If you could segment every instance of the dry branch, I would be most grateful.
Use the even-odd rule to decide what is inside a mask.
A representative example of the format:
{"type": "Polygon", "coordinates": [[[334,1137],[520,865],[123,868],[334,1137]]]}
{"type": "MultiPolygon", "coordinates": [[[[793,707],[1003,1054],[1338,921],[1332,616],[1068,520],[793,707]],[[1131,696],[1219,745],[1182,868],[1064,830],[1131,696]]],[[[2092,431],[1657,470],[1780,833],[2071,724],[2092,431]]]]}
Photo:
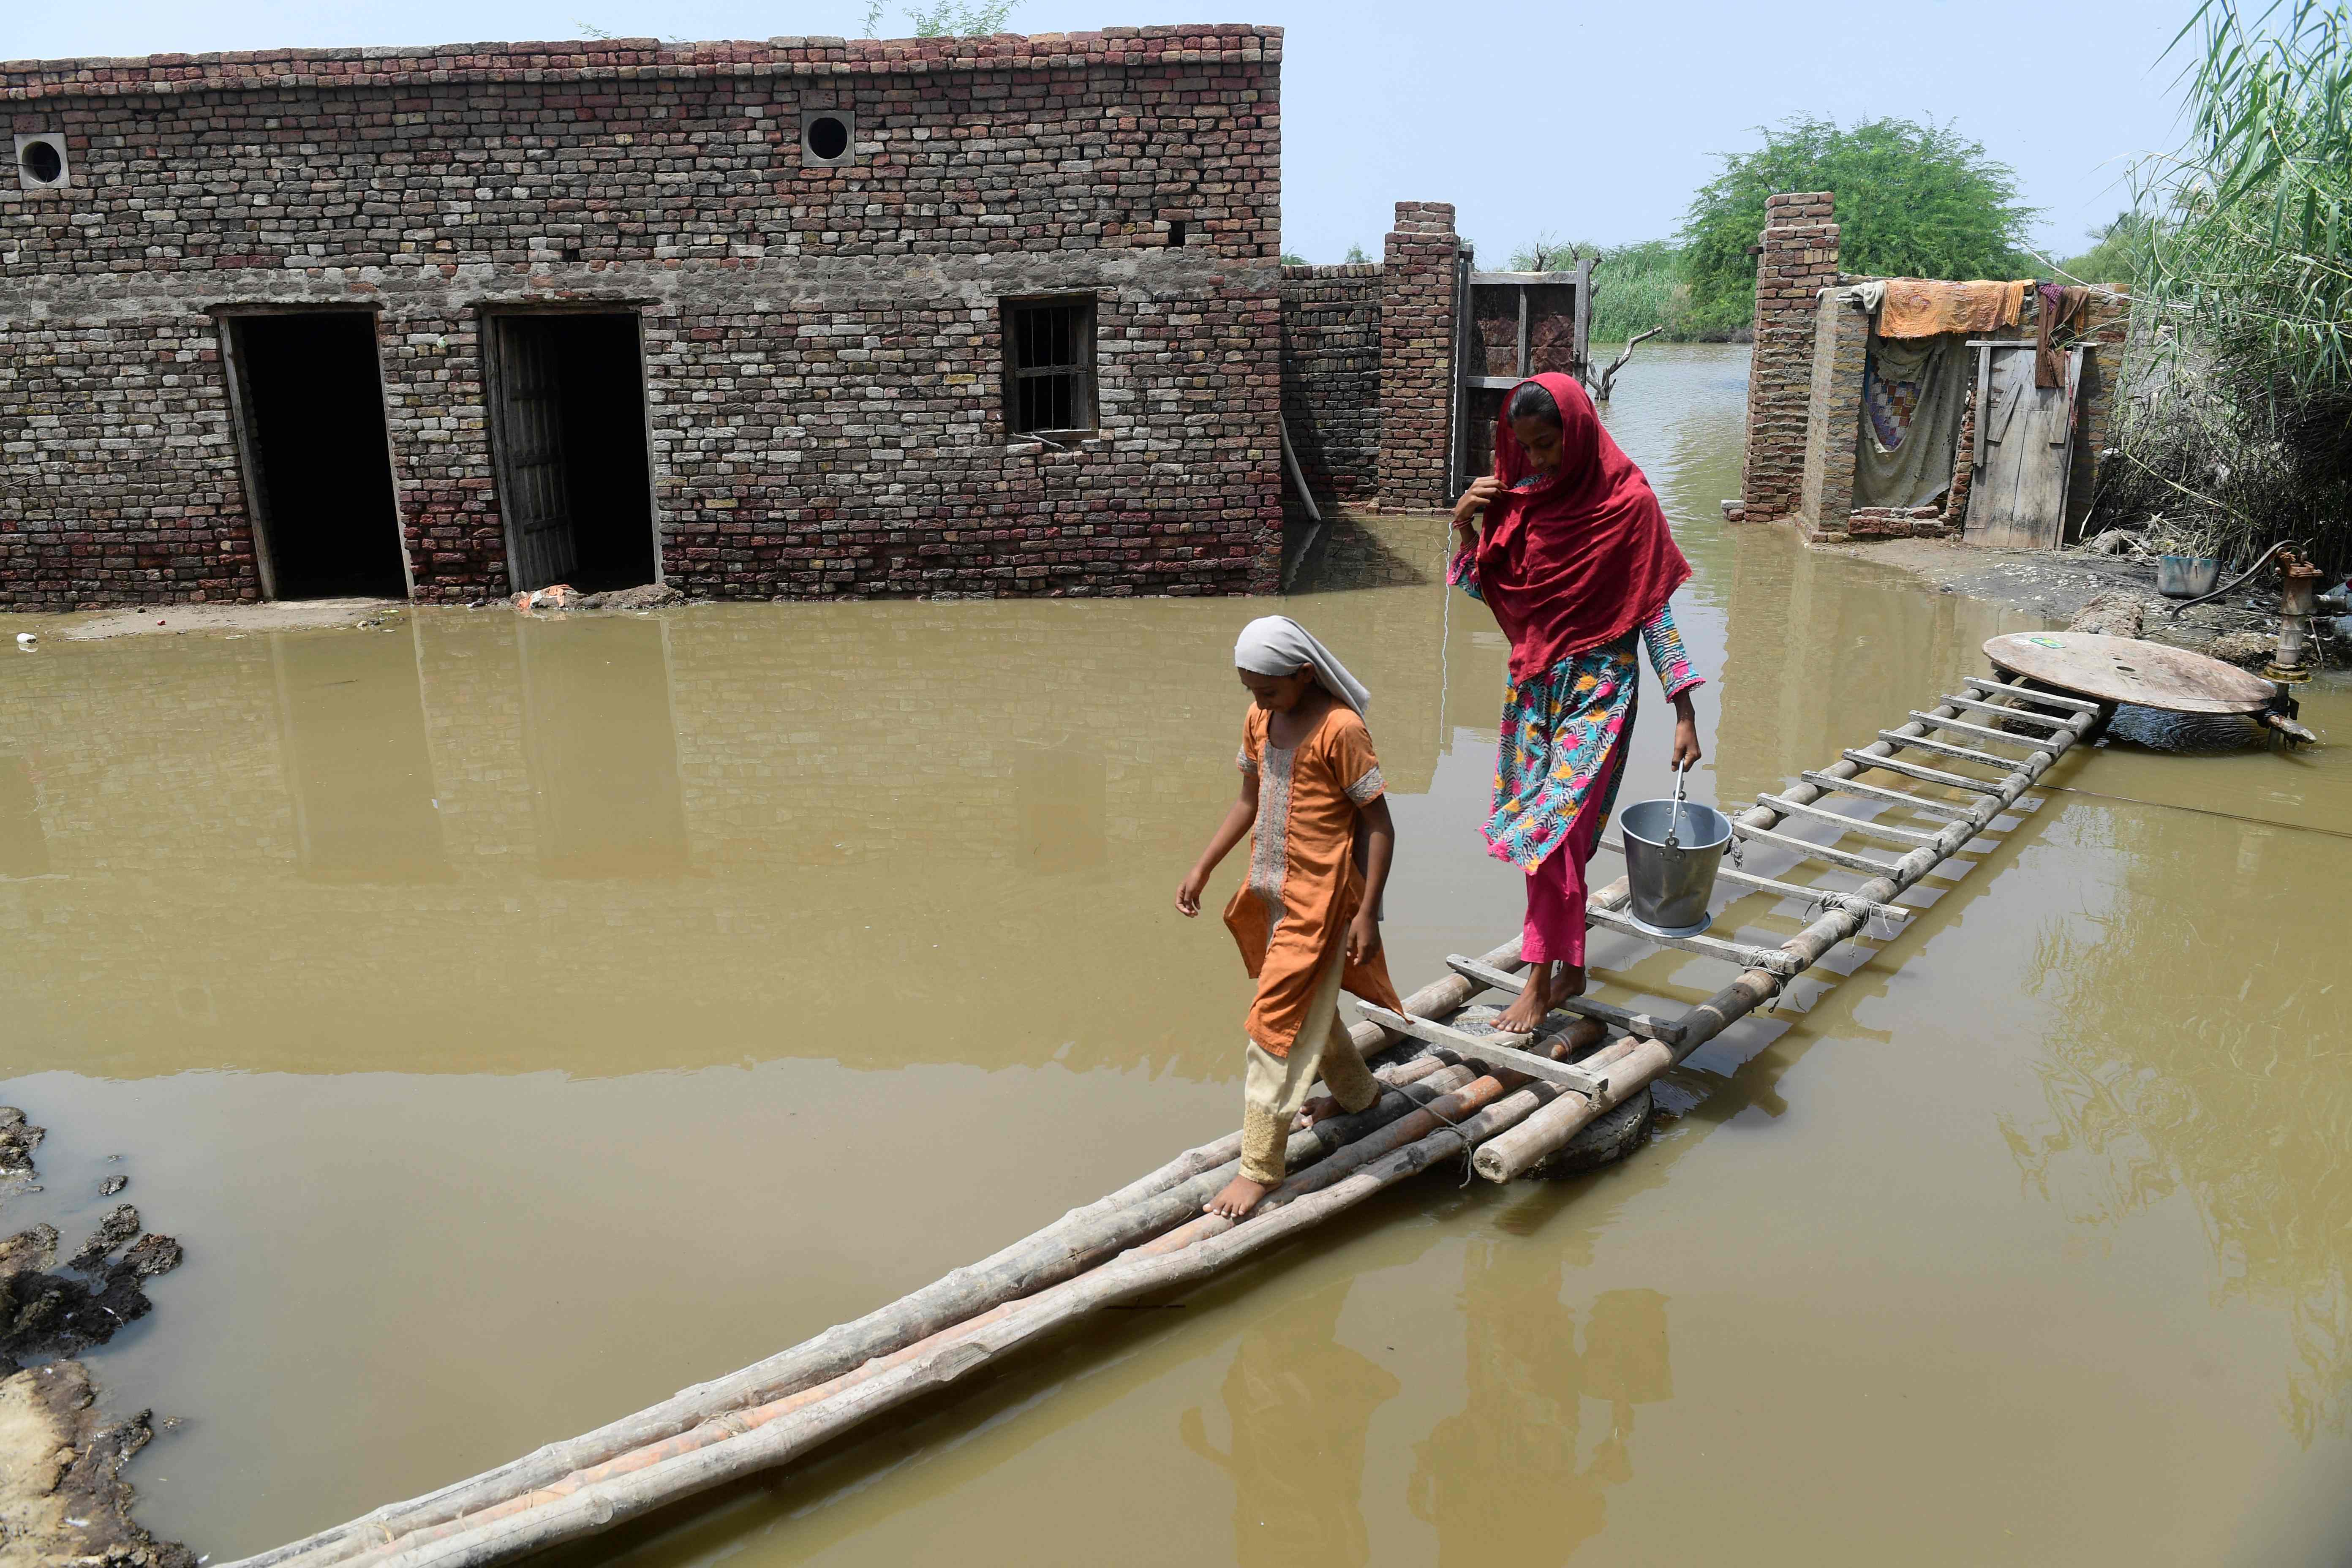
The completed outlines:
{"type": "Polygon", "coordinates": [[[1614,376],[1632,360],[1635,347],[1667,329],[1662,325],[1641,332],[1629,339],[1620,354],[1603,370],[1592,393],[1595,403],[1609,401],[1612,394],[1614,376]]]}

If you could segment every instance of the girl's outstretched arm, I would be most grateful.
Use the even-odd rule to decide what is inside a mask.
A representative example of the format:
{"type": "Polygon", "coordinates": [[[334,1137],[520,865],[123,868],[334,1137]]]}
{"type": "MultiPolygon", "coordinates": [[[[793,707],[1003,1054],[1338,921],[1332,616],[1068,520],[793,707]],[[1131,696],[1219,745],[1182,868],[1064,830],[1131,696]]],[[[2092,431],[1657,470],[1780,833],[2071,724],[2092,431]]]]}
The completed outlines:
{"type": "Polygon", "coordinates": [[[1360,963],[1379,951],[1381,945],[1377,917],[1392,860],[1395,831],[1385,795],[1379,796],[1360,810],[1367,830],[1366,887],[1363,900],[1347,932],[1345,958],[1349,964],[1360,963]]]}
{"type": "Polygon", "coordinates": [[[1255,770],[1243,773],[1239,795],[1210,838],[1198,860],[1181,883],[1176,897],[1176,908],[1188,918],[1199,915],[1201,895],[1213,870],[1252,827],[1257,812],[1260,776],[1255,770]]]}

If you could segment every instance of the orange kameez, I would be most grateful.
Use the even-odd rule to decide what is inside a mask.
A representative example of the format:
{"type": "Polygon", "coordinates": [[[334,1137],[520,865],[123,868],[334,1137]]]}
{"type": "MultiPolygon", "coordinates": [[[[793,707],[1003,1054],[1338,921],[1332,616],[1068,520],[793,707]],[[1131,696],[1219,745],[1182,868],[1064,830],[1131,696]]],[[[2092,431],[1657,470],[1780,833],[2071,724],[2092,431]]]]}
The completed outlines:
{"type": "MultiPolygon", "coordinates": [[[[1237,766],[1259,776],[1258,805],[1247,875],[1223,914],[1258,991],[1245,1022],[1249,1038],[1275,1057],[1286,1057],[1310,1009],[1319,973],[1345,935],[1362,901],[1366,883],[1357,851],[1360,810],[1386,791],[1364,720],[1352,710],[1335,702],[1315,731],[1289,751],[1268,743],[1266,711],[1253,706],[1246,718],[1237,766]]],[[[1342,971],[1341,988],[1377,1005],[1402,1010],[1381,951],[1342,971]]]]}

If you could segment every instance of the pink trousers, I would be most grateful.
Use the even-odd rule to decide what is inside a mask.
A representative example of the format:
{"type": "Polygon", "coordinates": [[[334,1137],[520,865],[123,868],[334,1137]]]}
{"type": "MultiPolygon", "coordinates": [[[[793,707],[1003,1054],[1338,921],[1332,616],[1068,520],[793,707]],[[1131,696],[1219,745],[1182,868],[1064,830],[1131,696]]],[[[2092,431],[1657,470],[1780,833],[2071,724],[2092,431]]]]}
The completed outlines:
{"type": "Polygon", "coordinates": [[[1604,806],[1613,795],[1614,773],[1620,770],[1630,734],[1620,737],[1609,763],[1609,775],[1595,781],[1568,836],[1527,877],[1527,910],[1519,954],[1527,964],[1559,961],[1579,968],[1584,964],[1586,942],[1587,867],[1603,826],[1604,806]]]}

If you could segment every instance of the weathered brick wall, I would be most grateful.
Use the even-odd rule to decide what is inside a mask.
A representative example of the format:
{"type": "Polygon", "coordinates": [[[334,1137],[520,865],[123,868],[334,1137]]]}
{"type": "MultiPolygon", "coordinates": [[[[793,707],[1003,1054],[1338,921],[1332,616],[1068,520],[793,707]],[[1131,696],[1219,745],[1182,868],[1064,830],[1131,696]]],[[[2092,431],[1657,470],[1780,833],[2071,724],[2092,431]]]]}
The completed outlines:
{"type": "Polygon", "coordinates": [[[503,534],[481,404],[480,306],[601,302],[641,312],[664,574],[689,590],[726,595],[1265,591],[1278,556],[1278,30],[1230,26],[1118,29],[1055,37],[667,46],[646,39],[21,63],[0,68],[12,127],[67,135],[70,188],[0,194],[0,602],[23,606],[257,596],[258,584],[210,310],[243,305],[365,304],[376,310],[398,507],[419,596],[458,600],[506,589],[503,534]],[[997,299],[1064,290],[1097,295],[1101,433],[1064,455],[1006,440],[1000,403],[997,299]],[[803,168],[797,132],[803,106],[856,114],[856,164],[803,168]]]}
{"type": "Polygon", "coordinates": [[[2078,417],[2066,508],[2066,539],[2078,538],[2095,500],[2098,481],[2109,450],[2117,445],[2120,392],[2130,320],[2130,301],[2126,296],[2095,293],[2089,300],[2075,341],[2088,345],[2077,390],[2078,417]]]}
{"type": "Polygon", "coordinates": [[[1380,473],[1382,504],[1394,507],[1432,508],[1444,504],[1451,424],[1457,259],[1460,248],[1451,204],[1399,202],[1395,210],[1395,228],[1385,237],[1381,300],[1381,414],[1380,473]]]}
{"type": "Polygon", "coordinates": [[[1864,374],[1872,322],[1856,300],[1845,290],[1834,289],[1822,294],[1817,301],[1803,452],[1803,471],[1797,521],[1811,535],[1844,531],[1854,484],[1864,374]]]}
{"type": "Polygon", "coordinates": [[[1760,235],[1741,500],[1747,521],[1759,521],[1796,512],[1801,505],[1804,475],[1806,425],[1812,388],[1814,334],[1819,290],[1838,281],[1838,226],[1832,219],[1832,193],[1776,194],[1767,198],[1767,226],[1760,235]]]}
{"type": "Polygon", "coordinates": [[[1281,277],[1283,412],[1302,470],[1319,504],[1369,501],[1378,495],[1381,412],[1381,265],[1361,264],[1284,267],[1281,277]]]}

